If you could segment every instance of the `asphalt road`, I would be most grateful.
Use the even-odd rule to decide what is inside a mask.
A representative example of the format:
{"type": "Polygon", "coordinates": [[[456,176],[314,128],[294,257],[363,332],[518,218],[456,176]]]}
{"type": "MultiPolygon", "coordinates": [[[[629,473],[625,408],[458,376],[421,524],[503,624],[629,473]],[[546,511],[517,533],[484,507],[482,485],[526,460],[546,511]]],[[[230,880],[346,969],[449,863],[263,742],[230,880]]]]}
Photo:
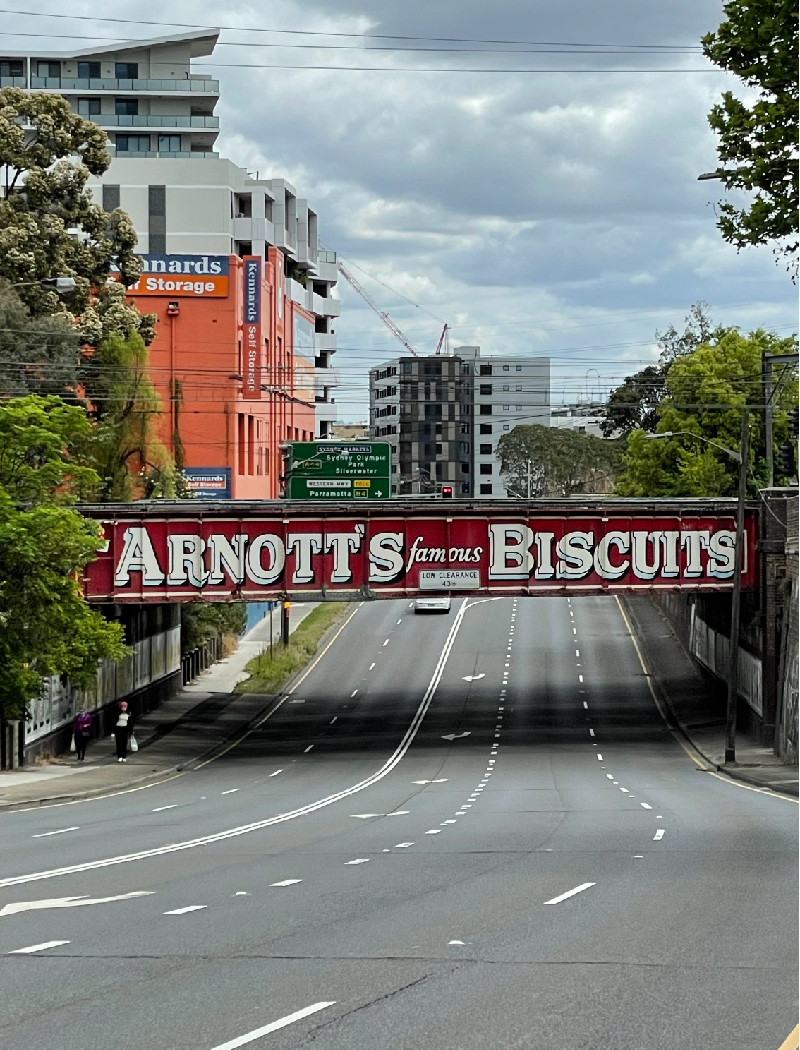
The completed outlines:
{"type": "Polygon", "coordinates": [[[345,1050],[777,1050],[797,1021],[797,806],[787,799],[731,783],[699,769],[666,728],[655,706],[635,648],[614,598],[455,600],[449,616],[415,616],[405,601],[361,606],[292,695],[236,747],[201,770],[147,789],[98,800],[0,816],[0,1044],[7,1050],[231,1050],[239,1046],[278,1050],[309,1045],[345,1050]]]}

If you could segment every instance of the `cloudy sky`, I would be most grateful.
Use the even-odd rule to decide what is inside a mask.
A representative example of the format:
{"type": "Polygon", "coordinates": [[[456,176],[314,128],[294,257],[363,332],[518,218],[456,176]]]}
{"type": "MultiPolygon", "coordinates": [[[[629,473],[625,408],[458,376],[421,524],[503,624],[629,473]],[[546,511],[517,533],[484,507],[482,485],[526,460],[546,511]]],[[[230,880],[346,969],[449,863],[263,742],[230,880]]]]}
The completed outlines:
{"type": "MultiPolygon", "coordinates": [[[[784,335],[796,330],[796,290],[768,248],[738,252],[720,239],[714,223],[719,184],[695,179],[718,163],[706,113],[723,90],[741,91],[737,80],[714,70],[699,53],[699,38],[723,19],[720,0],[379,0],[279,1],[265,4],[107,0],[104,16],[176,24],[159,26],[3,14],[6,33],[61,34],[61,38],[2,36],[9,48],[52,46],[64,50],[90,43],[64,36],[132,38],[182,31],[180,24],[228,27],[214,56],[200,67],[221,80],[219,152],[265,177],[286,176],[319,213],[321,240],[337,251],[382,308],[388,311],[420,353],[433,353],[444,321],[452,327],[452,343],[479,344],[484,355],[503,353],[551,356],[554,401],[593,398],[657,355],[654,333],[672,323],[679,327],[692,302],[708,301],[714,320],[748,329],[762,325],[784,335]]],[[[364,374],[369,367],[403,349],[343,281],[338,359],[344,381],[337,397],[343,419],[367,419],[364,374]]],[[[60,0],[45,0],[23,8],[41,14],[66,12],[60,0]]],[[[70,15],[97,15],[96,3],[73,0],[70,15]]]]}

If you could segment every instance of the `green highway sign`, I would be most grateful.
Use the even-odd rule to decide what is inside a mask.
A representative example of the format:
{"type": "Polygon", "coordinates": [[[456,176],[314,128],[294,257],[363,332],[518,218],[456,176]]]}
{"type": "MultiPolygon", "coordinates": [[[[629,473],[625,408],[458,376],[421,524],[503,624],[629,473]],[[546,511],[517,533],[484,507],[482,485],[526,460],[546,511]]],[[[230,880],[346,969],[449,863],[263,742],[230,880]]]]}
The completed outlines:
{"type": "Polygon", "coordinates": [[[388,499],[391,494],[391,446],[385,442],[350,442],[317,441],[313,442],[291,442],[287,461],[286,497],[292,499],[388,499]]]}

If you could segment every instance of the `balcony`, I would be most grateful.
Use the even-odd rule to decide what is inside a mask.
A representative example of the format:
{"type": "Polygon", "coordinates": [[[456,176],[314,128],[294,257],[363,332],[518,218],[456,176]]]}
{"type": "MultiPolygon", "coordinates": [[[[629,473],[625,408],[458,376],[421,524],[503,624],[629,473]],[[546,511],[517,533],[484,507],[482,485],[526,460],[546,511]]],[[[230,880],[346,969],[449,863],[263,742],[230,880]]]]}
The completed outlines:
{"type": "MultiPolygon", "coordinates": [[[[32,76],[31,81],[31,89],[50,90],[61,92],[76,92],[121,91],[158,94],[167,93],[219,95],[219,80],[181,79],[138,79],[134,80],[107,78],[100,79],[59,77],[55,78],[32,76]]],[[[13,86],[26,86],[24,78],[3,78],[2,86],[9,86],[5,80],[24,81],[13,86]]]]}
{"type": "Polygon", "coordinates": [[[219,159],[219,152],[185,151],[176,152],[168,151],[124,151],[117,149],[109,143],[108,148],[111,155],[121,159],[159,158],[182,159],[219,159]]]}
{"type": "Polygon", "coordinates": [[[200,116],[134,115],[92,114],[86,118],[104,127],[134,127],[210,129],[219,129],[219,118],[215,116],[200,116]]]}

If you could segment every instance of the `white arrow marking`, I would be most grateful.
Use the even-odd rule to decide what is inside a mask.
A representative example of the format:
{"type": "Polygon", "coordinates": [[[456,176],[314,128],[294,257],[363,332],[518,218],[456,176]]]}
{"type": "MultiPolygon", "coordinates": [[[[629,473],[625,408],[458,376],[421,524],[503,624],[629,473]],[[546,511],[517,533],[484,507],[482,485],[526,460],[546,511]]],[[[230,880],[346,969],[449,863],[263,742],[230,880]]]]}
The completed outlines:
{"type": "Polygon", "coordinates": [[[469,682],[476,681],[481,679],[485,677],[485,672],[477,675],[473,675],[463,676],[463,680],[469,682]]]}
{"type": "Polygon", "coordinates": [[[303,881],[302,879],[289,879],[270,884],[271,887],[285,887],[297,884],[303,881]]]}
{"type": "Polygon", "coordinates": [[[125,900],[152,894],[156,891],[135,891],[126,894],[99,898],[91,898],[87,895],[42,900],[27,902],[16,902],[5,905],[0,912],[0,917],[16,914],[27,911],[84,906],[125,900]]]}
{"type": "Polygon", "coordinates": [[[587,882],[576,887],[556,897],[544,902],[547,905],[555,905],[595,885],[593,882],[587,882]]]}
{"type": "Polygon", "coordinates": [[[654,841],[660,841],[663,837],[665,833],[665,829],[657,829],[654,836],[654,841]]]}
{"type": "Polygon", "coordinates": [[[457,734],[451,734],[443,735],[442,738],[443,739],[451,741],[469,736],[472,734],[468,731],[457,734]]]}
{"type": "Polygon", "coordinates": [[[61,829],[45,833],[41,833],[31,836],[34,838],[48,837],[78,830],[81,829],[77,826],[61,829]]]}
{"type": "Polygon", "coordinates": [[[54,947],[65,945],[71,942],[67,940],[55,940],[11,951],[6,954],[30,954],[54,947]]]}

